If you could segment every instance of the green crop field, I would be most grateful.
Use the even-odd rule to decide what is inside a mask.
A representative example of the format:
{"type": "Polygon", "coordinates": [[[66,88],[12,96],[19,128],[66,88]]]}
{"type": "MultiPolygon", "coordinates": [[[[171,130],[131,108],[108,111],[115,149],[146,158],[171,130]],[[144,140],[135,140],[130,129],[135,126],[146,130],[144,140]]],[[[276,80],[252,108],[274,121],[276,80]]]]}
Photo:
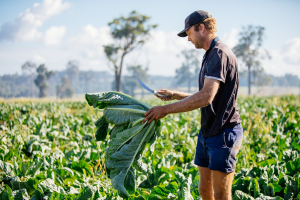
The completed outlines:
{"type": "MultiPolygon", "coordinates": [[[[0,102],[0,199],[30,199],[34,200],[49,199],[71,199],[84,200],[121,199],[107,175],[107,169],[105,165],[105,150],[109,143],[109,136],[103,141],[96,141],[95,136],[96,127],[94,123],[103,115],[102,111],[89,105],[85,102],[14,102],[0,102]]],[[[244,130],[243,144],[238,155],[238,161],[232,190],[234,199],[300,199],[300,96],[279,96],[281,97],[241,98],[237,100],[244,130]]],[[[201,199],[198,194],[198,185],[199,177],[197,168],[193,163],[198,132],[200,128],[200,111],[196,110],[191,112],[169,115],[161,120],[161,134],[155,144],[154,153],[150,153],[150,147],[146,145],[142,159],[149,169],[146,173],[135,171],[136,186],[135,191],[130,193],[129,199],[192,199],[201,199]]],[[[164,103],[157,100],[149,100],[148,103],[152,106],[164,103]]]]}

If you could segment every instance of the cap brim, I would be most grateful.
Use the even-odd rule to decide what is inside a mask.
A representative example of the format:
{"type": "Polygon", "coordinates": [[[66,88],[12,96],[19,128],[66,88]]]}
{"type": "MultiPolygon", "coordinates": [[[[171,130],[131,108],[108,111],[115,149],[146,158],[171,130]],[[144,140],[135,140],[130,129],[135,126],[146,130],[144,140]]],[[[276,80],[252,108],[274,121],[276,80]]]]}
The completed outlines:
{"type": "Polygon", "coordinates": [[[186,37],[187,36],[186,31],[191,27],[188,27],[184,29],[184,30],[177,34],[179,37],[186,37]]]}

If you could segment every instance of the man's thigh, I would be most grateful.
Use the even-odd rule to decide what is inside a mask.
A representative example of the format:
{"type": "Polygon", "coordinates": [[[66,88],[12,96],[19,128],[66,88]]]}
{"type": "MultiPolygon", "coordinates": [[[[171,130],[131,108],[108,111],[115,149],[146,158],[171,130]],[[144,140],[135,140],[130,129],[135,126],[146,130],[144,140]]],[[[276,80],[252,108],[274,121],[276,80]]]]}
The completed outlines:
{"type": "Polygon", "coordinates": [[[203,200],[214,200],[214,194],[212,180],[212,174],[210,169],[206,167],[202,167],[198,166],[199,176],[200,176],[199,187],[199,193],[203,200]]]}
{"type": "Polygon", "coordinates": [[[218,135],[211,137],[207,138],[205,142],[209,159],[209,165],[208,167],[209,169],[225,173],[230,173],[234,171],[236,167],[237,158],[237,154],[241,145],[243,138],[243,130],[241,125],[238,125],[233,128],[228,129],[224,129],[222,133],[218,135]]]}
{"type": "Polygon", "coordinates": [[[210,170],[209,168],[203,167],[198,167],[200,179],[199,186],[199,192],[201,196],[204,200],[216,200],[220,199],[227,200],[231,199],[231,189],[232,183],[234,176],[234,172],[229,173],[225,173],[214,170],[210,170]]]}

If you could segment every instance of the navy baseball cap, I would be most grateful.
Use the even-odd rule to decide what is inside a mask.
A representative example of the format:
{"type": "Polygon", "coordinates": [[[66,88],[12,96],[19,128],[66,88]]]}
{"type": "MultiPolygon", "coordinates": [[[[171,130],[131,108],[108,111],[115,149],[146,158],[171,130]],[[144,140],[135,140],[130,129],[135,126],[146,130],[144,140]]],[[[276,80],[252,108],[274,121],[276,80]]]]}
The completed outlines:
{"type": "Polygon", "coordinates": [[[197,10],[199,11],[196,11],[190,14],[185,20],[185,26],[184,30],[177,34],[180,37],[185,37],[187,36],[186,31],[194,25],[210,17],[212,17],[208,12],[201,10],[197,10]]]}

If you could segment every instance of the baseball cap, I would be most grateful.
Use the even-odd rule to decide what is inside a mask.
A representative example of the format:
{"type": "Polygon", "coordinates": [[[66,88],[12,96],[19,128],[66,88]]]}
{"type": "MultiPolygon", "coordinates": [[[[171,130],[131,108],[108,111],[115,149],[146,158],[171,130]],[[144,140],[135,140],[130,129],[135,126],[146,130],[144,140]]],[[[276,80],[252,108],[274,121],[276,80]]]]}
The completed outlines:
{"type": "Polygon", "coordinates": [[[189,28],[198,23],[210,17],[212,17],[208,12],[201,10],[197,10],[199,11],[196,11],[190,14],[185,20],[185,26],[184,30],[177,34],[180,37],[185,37],[187,36],[186,32],[189,28]]]}

